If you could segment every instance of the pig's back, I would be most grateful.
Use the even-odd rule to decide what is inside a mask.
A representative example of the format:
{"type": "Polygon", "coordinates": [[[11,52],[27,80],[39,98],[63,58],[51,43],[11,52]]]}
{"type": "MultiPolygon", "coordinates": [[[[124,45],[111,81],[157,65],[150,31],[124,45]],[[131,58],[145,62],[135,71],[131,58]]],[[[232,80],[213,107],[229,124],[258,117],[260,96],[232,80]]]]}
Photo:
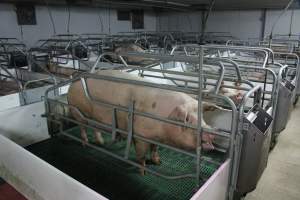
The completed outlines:
{"type": "MultiPolygon", "coordinates": [[[[172,91],[149,87],[145,87],[140,85],[135,85],[131,84],[114,82],[101,79],[88,79],[87,84],[90,96],[95,100],[106,102],[117,105],[125,106],[127,107],[134,101],[135,110],[136,109],[140,111],[157,114],[163,116],[167,116],[177,106],[183,104],[187,102],[196,101],[186,94],[172,91]]],[[[68,99],[70,104],[76,106],[83,107],[91,107],[83,91],[82,84],[78,81],[70,87],[68,99]]],[[[98,74],[108,76],[127,79],[148,82],[152,82],[143,78],[123,72],[111,70],[99,71],[98,74]]],[[[90,111],[90,109],[85,108],[85,111],[90,111]]]]}

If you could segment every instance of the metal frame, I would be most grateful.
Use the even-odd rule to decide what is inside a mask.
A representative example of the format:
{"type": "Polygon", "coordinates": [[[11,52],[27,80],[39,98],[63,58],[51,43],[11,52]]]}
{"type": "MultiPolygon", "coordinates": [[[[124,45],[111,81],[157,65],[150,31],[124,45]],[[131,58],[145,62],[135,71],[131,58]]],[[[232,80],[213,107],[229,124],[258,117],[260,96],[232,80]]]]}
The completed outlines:
{"type": "MultiPolygon", "coordinates": [[[[61,115],[60,114],[51,112],[51,108],[50,104],[59,105],[70,107],[71,106],[53,99],[49,98],[49,93],[53,92],[59,88],[67,85],[75,81],[81,81],[82,85],[85,86],[85,80],[89,78],[111,81],[129,84],[137,84],[142,86],[151,87],[193,94],[198,96],[198,119],[199,121],[197,127],[186,124],[152,115],[153,114],[139,112],[134,109],[134,104],[129,105],[129,107],[124,107],[116,105],[113,105],[107,102],[95,101],[89,94],[88,87],[84,87],[85,93],[87,98],[94,103],[113,108],[113,110],[121,110],[129,113],[129,116],[138,115],[155,119],[168,123],[198,130],[197,139],[198,147],[195,153],[188,152],[154,141],[139,136],[133,133],[132,138],[136,138],[183,153],[192,157],[197,158],[197,171],[195,176],[199,181],[200,169],[200,162],[204,159],[201,155],[201,145],[202,131],[208,132],[214,134],[230,139],[229,156],[234,161],[234,150],[239,148],[235,146],[237,119],[237,111],[233,102],[227,97],[209,93],[203,93],[201,89],[203,84],[201,79],[202,75],[201,68],[203,60],[201,57],[171,56],[164,56],[144,54],[142,56],[147,58],[158,59],[162,62],[171,61],[198,63],[200,67],[198,75],[199,80],[198,85],[198,89],[181,88],[176,86],[162,85],[148,82],[144,82],[100,75],[92,74],[83,74],[79,77],[69,80],[65,83],[61,83],[47,90],[45,97],[46,113],[48,120],[60,124],[60,133],[80,142],[81,140],[72,137],[62,129],[62,124],[57,119],[67,120],[83,126],[95,129],[100,127],[104,127],[112,129],[112,133],[119,132],[128,135],[128,145],[130,144],[131,132],[133,125],[132,121],[129,119],[129,131],[121,130],[114,127],[115,122],[110,125],[104,124],[90,119],[86,119],[93,125],[83,124],[72,119],[61,115]],[[215,98],[220,99],[228,103],[232,111],[232,121],[230,133],[224,132],[220,130],[208,129],[202,127],[201,125],[200,116],[202,112],[202,98],[215,98]]],[[[142,168],[149,172],[167,179],[176,179],[185,177],[189,177],[192,175],[187,175],[175,177],[169,177],[142,166],[127,159],[126,152],[124,158],[117,155],[112,155],[111,153],[100,147],[95,146],[89,143],[88,146],[108,154],[116,158],[140,168],[142,168]]],[[[112,137],[114,137],[113,133],[112,137]]]]}
{"type": "Polygon", "coordinates": [[[48,85],[57,83],[57,78],[52,75],[49,72],[45,78],[45,76],[41,78],[36,77],[34,73],[31,72],[31,65],[36,62],[35,61],[31,59],[30,55],[27,49],[25,44],[21,43],[18,39],[14,38],[0,38],[0,47],[3,51],[1,53],[2,55],[7,56],[12,52],[18,52],[25,56],[28,62],[28,66],[27,66],[20,68],[16,68],[16,66],[10,66],[14,68],[8,69],[8,65],[4,65],[0,63],[0,77],[4,77],[7,80],[11,80],[16,83],[18,87],[18,91],[17,92],[19,96],[20,101],[20,105],[26,105],[31,103],[32,102],[27,102],[27,98],[26,96],[27,90],[29,85],[33,86],[36,84],[44,83],[48,85]],[[29,77],[25,78],[23,77],[24,73],[33,74],[29,77]]]}
{"type": "MultiPolygon", "coordinates": [[[[261,101],[256,102],[259,104],[261,103],[263,108],[267,111],[271,106],[272,110],[271,116],[274,117],[276,112],[277,99],[278,89],[278,84],[277,77],[273,71],[269,69],[265,68],[248,66],[241,66],[241,67],[236,64],[238,71],[246,71],[246,74],[249,69],[256,70],[264,71],[265,76],[265,80],[261,81],[263,83],[264,83],[263,91],[260,87],[261,86],[256,86],[252,89],[245,95],[242,104],[241,102],[241,107],[239,107],[240,116],[239,120],[242,121],[245,113],[245,106],[244,101],[248,99],[252,93],[256,92],[261,93],[263,93],[263,97],[262,101],[261,101]],[[267,91],[266,84],[270,84],[272,85],[272,89],[271,91],[267,91]],[[264,101],[266,100],[270,101],[269,102],[265,108],[264,106],[264,101]],[[265,98],[265,94],[267,94],[271,95],[271,98],[265,98]],[[270,80],[267,80],[267,76],[268,78],[270,80]]],[[[238,132],[237,137],[240,142],[239,142],[241,145],[242,138],[242,134],[243,128],[242,123],[239,123],[240,126],[238,132]]],[[[265,51],[266,58],[264,63],[267,63],[268,57],[269,54],[265,51]]],[[[237,177],[233,177],[233,182],[237,181],[237,177]]],[[[185,48],[184,51],[185,55],[189,55],[188,54],[185,48]]],[[[240,150],[236,150],[237,154],[241,154],[240,150]]],[[[254,79],[250,81],[261,82],[254,79]]],[[[237,174],[237,168],[233,174],[237,174]]],[[[256,49],[252,49],[250,50],[255,50],[256,52],[256,49]]],[[[235,166],[239,164],[237,162],[235,166]]],[[[241,72],[237,73],[240,77],[239,73],[241,72]]],[[[239,158],[236,160],[240,160],[239,158]]],[[[224,79],[226,78],[225,76],[224,79]]]]}

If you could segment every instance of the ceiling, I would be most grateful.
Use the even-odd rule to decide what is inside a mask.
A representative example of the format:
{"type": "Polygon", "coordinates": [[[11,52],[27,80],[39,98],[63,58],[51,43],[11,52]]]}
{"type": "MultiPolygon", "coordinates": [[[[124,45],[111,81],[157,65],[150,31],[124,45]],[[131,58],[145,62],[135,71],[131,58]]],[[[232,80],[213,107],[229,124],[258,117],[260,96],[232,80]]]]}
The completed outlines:
{"type": "MultiPolygon", "coordinates": [[[[82,6],[82,5],[89,6],[103,7],[124,8],[134,8],[153,9],[153,8],[158,10],[162,9],[185,10],[194,10],[207,9],[211,1],[212,0],[0,0],[0,2],[13,3],[30,3],[41,4],[45,5],[46,3],[50,5],[64,5],[68,4],[82,6]]],[[[214,7],[214,9],[222,10],[233,9],[262,9],[266,8],[277,9],[283,9],[287,5],[290,0],[216,0],[214,7]]],[[[295,0],[294,6],[298,6],[299,0],[295,0]]]]}

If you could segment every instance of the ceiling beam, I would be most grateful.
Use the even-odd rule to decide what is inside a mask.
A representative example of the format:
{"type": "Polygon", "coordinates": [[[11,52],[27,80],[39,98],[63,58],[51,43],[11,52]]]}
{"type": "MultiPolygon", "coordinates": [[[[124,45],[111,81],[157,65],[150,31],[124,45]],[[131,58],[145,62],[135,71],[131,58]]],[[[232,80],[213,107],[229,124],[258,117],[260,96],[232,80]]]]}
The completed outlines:
{"type": "MultiPolygon", "coordinates": [[[[1,3],[33,3],[39,5],[46,5],[46,1],[50,5],[57,5],[61,6],[70,5],[78,6],[99,7],[122,8],[131,8],[154,9],[162,9],[165,11],[173,10],[182,11],[199,10],[203,10],[207,9],[210,1],[208,0],[185,0],[187,1],[180,0],[1,0],[1,3]]],[[[261,9],[283,9],[288,2],[288,0],[238,0],[217,0],[213,10],[237,10],[241,9],[246,10],[261,9]]],[[[299,8],[299,3],[295,1],[293,8],[299,8]]]]}

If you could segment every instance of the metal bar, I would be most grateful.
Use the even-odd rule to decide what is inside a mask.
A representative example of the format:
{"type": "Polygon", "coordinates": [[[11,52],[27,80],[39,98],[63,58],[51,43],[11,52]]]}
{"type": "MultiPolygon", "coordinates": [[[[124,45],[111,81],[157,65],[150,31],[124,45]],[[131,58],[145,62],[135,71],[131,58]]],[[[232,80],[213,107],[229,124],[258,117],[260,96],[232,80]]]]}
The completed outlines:
{"type": "MultiPolygon", "coordinates": [[[[63,116],[59,114],[55,114],[55,117],[58,118],[72,122],[88,128],[95,129],[95,125],[97,129],[98,128],[104,128],[110,130],[112,126],[102,123],[103,122],[98,122],[87,118],[75,107],[62,102],[59,102],[56,100],[47,99],[49,100],[45,101],[46,107],[46,117],[53,116],[53,115],[49,110],[50,107],[49,102],[55,102],[70,108],[77,112],[77,113],[83,120],[88,122],[87,124],[79,122],[73,119],[63,116]]],[[[136,133],[132,135],[134,136],[133,137],[143,141],[167,148],[184,154],[192,157],[196,157],[196,155],[186,151],[158,142],[146,138],[137,133],[136,133]]],[[[224,130],[222,134],[221,129],[219,133],[216,130],[204,129],[204,131],[224,137],[229,138],[229,134],[226,132],[224,130]]],[[[116,128],[116,132],[123,133],[121,134],[127,135],[128,131],[116,128]]],[[[101,132],[106,133],[105,131],[101,131],[101,132]]]]}
{"type": "MultiPolygon", "coordinates": [[[[202,91],[203,77],[203,50],[202,48],[201,56],[197,58],[199,63],[198,82],[199,87],[193,91],[185,88],[181,88],[169,86],[165,86],[148,82],[138,81],[106,76],[104,75],[87,74],[85,73],[78,77],[70,80],[62,84],[59,84],[47,90],[45,94],[46,96],[46,101],[57,101],[55,100],[50,100],[49,96],[49,92],[58,88],[77,81],[81,81],[86,97],[94,103],[104,106],[110,107],[117,112],[117,110],[122,110],[129,113],[132,113],[132,118],[134,114],[147,117],[164,122],[182,126],[192,128],[197,130],[197,148],[195,153],[197,161],[196,169],[197,173],[197,179],[199,182],[200,176],[200,165],[203,158],[201,154],[202,138],[202,132],[207,130],[213,133],[215,132],[227,138],[232,139],[235,134],[234,126],[237,122],[234,117],[237,113],[236,108],[233,102],[227,97],[220,96],[215,94],[203,93],[202,91]],[[93,100],[89,93],[87,82],[88,78],[98,79],[120,83],[131,84],[162,89],[193,94],[196,94],[198,97],[198,123],[196,127],[191,125],[173,121],[149,113],[145,113],[137,111],[133,108],[131,112],[127,107],[115,105],[110,103],[98,101],[93,100]],[[205,98],[215,98],[213,97],[229,102],[229,104],[232,108],[233,114],[233,118],[231,130],[231,135],[224,131],[224,135],[221,130],[214,130],[206,129],[202,126],[201,122],[202,116],[202,99],[205,98]],[[202,96],[202,92],[204,96],[202,96]]],[[[132,133],[132,137],[155,144],[161,144],[143,137],[136,133],[132,133]]],[[[108,131],[109,130],[113,129],[113,125],[110,125],[102,124],[93,120],[89,120],[89,124],[96,125],[100,124],[99,128],[100,127],[109,127],[108,131]]],[[[167,56],[164,60],[170,59],[174,59],[174,57],[167,56]]],[[[72,119],[65,117],[60,118],[72,121],[72,119]]],[[[116,132],[122,132],[123,130],[116,128],[116,132]]],[[[179,58],[185,62],[190,59],[179,58]]],[[[124,131],[127,136],[130,134],[130,129],[129,132],[124,131]]],[[[173,147],[174,151],[182,151],[173,147]]],[[[73,120],[76,124],[81,124],[75,120],[73,120]]],[[[139,168],[144,166],[139,165],[135,163],[139,168]]],[[[232,140],[230,144],[235,145],[232,140]]],[[[129,127],[133,132],[133,127],[129,127]]],[[[86,127],[89,125],[81,125],[86,127]]],[[[162,144],[165,146],[169,148],[169,146],[162,144]]],[[[89,126],[92,127],[95,129],[95,126],[89,126]]],[[[81,140],[77,138],[78,141],[82,141],[81,140]]],[[[153,55],[149,55],[150,58],[153,55]]],[[[127,139],[127,145],[128,143],[128,137],[127,139]]],[[[195,177],[194,173],[192,177],[195,177]]],[[[128,147],[127,150],[128,153],[128,147]]]]}
{"type": "Polygon", "coordinates": [[[115,141],[116,140],[116,136],[117,132],[116,133],[117,123],[117,112],[116,108],[113,108],[112,113],[112,141],[115,141]]]}
{"type": "Polygon", "coordinates": [[[127,159],[128,159],[130,151],[130,149],[132,141],[133,130],[134,122],[133,124],[134,118],[133,112],[134,110],[134,101],[132,101],[129,106],[128,113],[128,130],[127,141],[125,153],[124,158],[127,159]]]}
{"type": "MultiPolygon", "coordinates": [[[[196,150],[197,156],[196,173],[197,183],[201,182],[200,181],[200,165],[201,151],[203,134],[202,131],[202,118],[203,120],[202,111],[202,93],[200,89],[199,91],[198,92],[198,114],[197,133],[198,133],[197,136],[196,150]]],[[[200,47],[199,66],[199,81],[198,86],[201,90],[202,87],[203,88],[202,76],[203,58],[203,49],[204,48],[200,47]]]]}
{"type": "MultiPolygon", "coordinates": [[[[133,114],[136,115],[149,118],[171,124],[179,126],[181,126],[197,130],[197,126],[196,126],[182,122],[175,121],[148,113],[141,112],[134,110],[133,109],[133,114]]],[[[76,107],[57,101],[58,100],[47,99],[47,101],[58,103],[68,107],[70,107],[79,114],[81,118],[90,123],[95,124],[98,126],[103,127],[108,129],[112,129],[112,126],[99,122],[97,122],[84,116],[76,107]]],[[[130,113],[128,107],[120,106],[108,103],[100,102],[102,101],[96,101],[98,102],[93,102],[103,106],[105,106],[110,107],[117,110],[117,109],[126,112],[130,113]]],[[[204,131],[210,133],[215,134],[219,136],[228,138],[231,136],[227,132],[220,130],[213,129],[203,128],[204,131]]],[[[119,132],[124,134],[128,134],[129,133],[124,130],[123,130],[116,128],[116,132],[119,132]]],[[[229,101],[228,98],[224,97],[224,100],[229,101]]]]}

